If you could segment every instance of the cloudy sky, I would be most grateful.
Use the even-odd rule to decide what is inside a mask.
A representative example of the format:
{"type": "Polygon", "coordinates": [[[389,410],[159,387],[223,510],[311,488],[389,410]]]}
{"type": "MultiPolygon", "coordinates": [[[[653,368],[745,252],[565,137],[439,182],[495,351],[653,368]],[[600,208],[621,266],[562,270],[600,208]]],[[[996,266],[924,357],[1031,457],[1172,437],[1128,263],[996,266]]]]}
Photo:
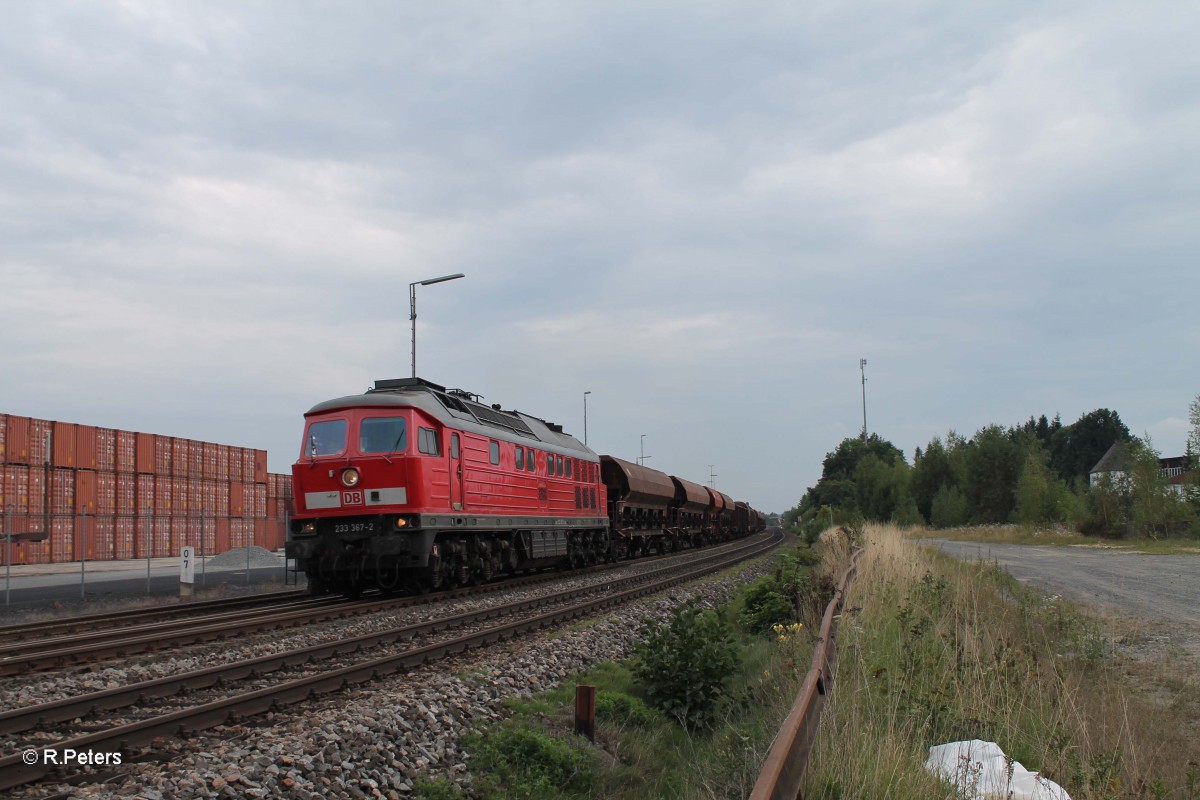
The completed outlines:
{"type": "Polygon", "coordinates": [[[911,454],[935,435],[1058,412],[1066,423],[1099,406],[1113,409],[1168,456],[1183,452],[1188,402],[1200,392],[1200,14],[1191,3],[843,2],[235,2],[49,2],[9,4],[0,42],[0,411],[269,449],[271,470],[287,471],[299,450],[301,414],[317,402],[409,373],[408,283],[457,271],[466,279],[418,289],[418,374],[559,423],[582,438],[584,390],[588,396],[588,442],[598,451],[634,459],[644,433],[648,466],[707,483],[765,510],[786,510],[819,478],[822,456],[863,425],[859,358],[867,358],[867,425],[911,454]]]}

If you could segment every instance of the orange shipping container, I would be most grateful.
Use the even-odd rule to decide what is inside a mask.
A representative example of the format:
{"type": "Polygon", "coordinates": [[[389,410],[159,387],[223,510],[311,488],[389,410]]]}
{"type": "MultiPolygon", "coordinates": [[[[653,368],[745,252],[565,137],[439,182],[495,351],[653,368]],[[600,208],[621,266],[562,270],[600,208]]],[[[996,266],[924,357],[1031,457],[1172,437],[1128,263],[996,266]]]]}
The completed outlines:
{"type": "MultiPolygon", "coordinates": [[[[137,472],[138,434],[128,431],[118,430],[115,435],[116,443],[116,453],[115,468],[117,472],[130,473],[137,472]]],[[[151,451],[150,468],[153,469],[152,444],[151,451]]]]}
{"type": "Polygon", "coordinates": [[[18,514],[43,514],[45,509],[44,468],[10,464],[3,467],[3,474],[5,505],[3,510],[18,514]]]}
{"type": "Polygon", "coordinates": [[[174,479],[169,476],[159,475],[155,477],[155,498],[154,509],[155,515],[166,517],[171,515],[173,502],[173,487],[174,479]]]}
{"type": "Polygon", "coordinates": [[[52,437],[53,455],[52,462],[54,466],[64,468],[71,468],[76,466],[76,457],[75,424],[63,422],[54,422],[52,437]]]}
{"type": "Polygon", "coordinates": [[[50,513],[56,515],[75,514],[75,480],[74,469],[53,469],[50,478],[50,513]]]}
{"type": "Polygon", "coordinates": [[[53,563],[61,563],[74,561],[75,517],[65,515],[53,518],[51,526],[51,559],[53,563]]]}
{"type": "MultiPolygon", "coordinates": [[[[127,473],[118,473],[115,480],[115,512],[124,515],[133,515],[137,509],[137,489],[139,476],[127,473]]],[[[153,484],[151,478],[151,492],[153,484]]]]}
{"type": "Polygon", "coordinates": [[[219,448],[218,444],[207,442],[201,443],[202,453],[202,475],[196,477],[202,477],[209,480],[216,479],[218,472],[217,460],[219,448]]]}
{"type": "Polygon", "coordinates": [[[180,518],[176,517],[171,520],[171,543],[169,552],[165,555],[170,556],[177,555],[187,543],[187,537],[189,520],[185,518],[180,518]]]}
{"type": "Polygon", "coordinates": [[[200,478],[204,477],[204,442],[191,440],[189,442],[189,469],[188,476],[194,478],[200,478]]]}
{"type": "Polygon", "coordinates": [[[108,428],[96,428],[96,457],[95,468],[99,471],[105,471],[112,472],[116,471],[116,431],[108,428]]]}
{"type": "Polygon", "coordinates": [[[250,483],[254,482],[255,478],[255,450],[248,448],[243,448],[243,456],[242,469],[243,473],[242,478],[243,482],[250,483]]]}
{"type": "Polygon", "coordinates": [[[243,478],[243,464],[244,458],[243,453],[243,449],[239,447],[229,446],[228,463],[229,480],[232,482],[241,482],[243,478]]]}
{"type": "Polygon", "coordinates": [[[232,519],[230,522],[230,548],[234,549],[246,546],[246,536],[247,524],[245,520],[239,519],[232,519]]]}
{"type": "Polygon", "coordinates": [[[185,517],[189,511],[189,499],[188,495],[189,487],[189,479],[176,477],[172,481],[172,488],[171,511],[173,517],[185,517]]]}
{"type": "Polygon", "coordinates": [[[94,516],[97,512],[98,481],[96,472],[88,470],[75,470],[74,475],[75,480],[74,493],[75,513],[80,514],[87,513],[94,516]]]}
{"type": "Polygon", "coordinates": [[[182,438],[174,438],[173,443],[172,468],[171,474],[176,477],[187,477],[189,474],[189,440],[182,438]]]}
{"type": "Polygon", "coordinates": [[[265,450],[254,450],[255,465],[254,480],[257,483],[266,483],[268,472],[267,468],[268,464],[267,453],[265,450]]]}
{"type": "Polygon", "coordinates": [[[254,509],[254,515],[256,519],[265,519],[267,514],[266,489],[265,484],[255,484],[254,491],[255,500],[254,509]]]}
{"type": "Polygon", "coordinates": [[[245,513],[245,495],[244,484],[240,483],[229,483],[229,494],[228,513],[230,517],[242,517],[245,513]]]}
{"type": "Polygon", "coordinates": [[[76,518],[76,539],[75,548],[76,560],[83,552],[88,560],[112,560],[114,556],[114,545],[115,523],[113,516],[88,516],[76,518]]]}
{"type": "Polygon", "coordinates": [[[98,456],[97,447],[97,429],[93,426],[79,424],[74,426],[74,437],[73,448],[76,468],[83,469],[96,469],[98,456]]]}
{"type": "Polygon", "coordinates": [[[165,518],[141,517],[136,519],[135,550],[136,558],[147,558],[153,556],[158,528],[160,522],[166,522],[167,538],[169,544],[169,520],[165,518]]]}
{"type": "Polygon", "coordinates": [[[171,437],[148,434],[138,434],[138,472],[151,472],[158,476],[173,476],[174,446],[174,441],[171,437]],[[153,441],[154,451],[154,464],[152,470],[143,469],[141,456],[143,444],[142,437],[147,437],[153,441]]]}
{"type": "Polygon", "coordinates": [[[153,515],[156,510],[156,486],[157,480],[156,476],[138,474],[136,478],[137,484],[136,513],[144,515],[153,515]]]}
{"type": "Polygon", "coordinates": [[[29,464],[29,448],[30,422],[29,418],[13,415],[7,415],[6,424],[6,463],[29,464]]]}
{"type": "Polygon", "coordinates": [[[0,465],[7,463],[6,455],[7,445],[7,414],[0,414],[0,465]]]}
{"type": "Polygon", "coordinates": [[[115,520],[114,549],[114,557],[118,560],[129,560],[137,557],[136,542],[136,520],[130,516],[118,516],[115,520]]]}
{"type": "Polygon", "coordinates": [[[230,529],[231,521],[227,518],[219,518],[215,520],[214,530],[215,532],[215,539],[212,554],[219,554],[227,551],[231,548],[230,541],[230,529]]]}
{"type": "Polygon", "coordinates": [[[216,455],[216,474],[212,477],[216,480],[225,481],[229,481],[229,452],[231,448],[226,445],[216,445],[217,450],[216,455]]]}
{"type": "Polygon", "coordinates": [[[116,512],[117,488],[117,475],[113,472],[97,472],[96,514],[100,516],[113,516],[116,512]]]}
{"type": "Polygon", "coordinates": [[[156,439],[153,434],[118,431],[118,471],[151,474],[156,473],[158,453],[156,439]]]}
{"type": "MultiPolygon", "coordinates": [[[[153,555],[156,557],[166,557],[172,555],[172,520],[168,518],[156,518],[154,522],[153,555]]],[[[179,522],[186,522],[184,519],[179,522]]]]}

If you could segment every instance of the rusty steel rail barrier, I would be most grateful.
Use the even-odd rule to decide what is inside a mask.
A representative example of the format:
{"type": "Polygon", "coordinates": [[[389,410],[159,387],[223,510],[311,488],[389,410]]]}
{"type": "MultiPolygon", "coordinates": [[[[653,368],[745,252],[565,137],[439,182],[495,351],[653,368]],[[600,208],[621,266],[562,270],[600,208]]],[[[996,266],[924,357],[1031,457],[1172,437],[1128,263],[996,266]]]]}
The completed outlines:
{"type": "Polygon", "coordinates": [[[863,549],[856,548],[832,598],[825,609],[810,670],[807,674],[790,712],[777,733],[758,780],[749,796],[750,800],[796,800],[799,796],[802,778],[816,735],[826,698],[833,688],[833,673],[836,660],[836,634],[837,618],[843,609],[847,592],[857,569],[857,560],[863,549]]]}

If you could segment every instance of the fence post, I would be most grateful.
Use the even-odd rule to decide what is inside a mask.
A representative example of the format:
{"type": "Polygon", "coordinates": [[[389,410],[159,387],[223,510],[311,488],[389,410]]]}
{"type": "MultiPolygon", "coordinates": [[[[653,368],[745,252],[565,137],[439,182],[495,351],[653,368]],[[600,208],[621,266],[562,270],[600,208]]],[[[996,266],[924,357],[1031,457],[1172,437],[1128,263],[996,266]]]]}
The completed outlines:
{"type": "Polygon", "coordinates": [[[85,507],[82,515],[81,524],[82,529],[80,535],[81,555],[81,579],[80,594],[81,600],[86,600],[86,555],[87,533],[87,511],[85,507]]]}
{"type": "Polygon", "coordinates": [[[5,606],[9,608],[10,602],[11,562],[12,528],[12,515],[11,504],[5,509],[6,522],[5,527],[6,549],[6,575],[5,598],[5,606]]]}
{"type": "MultiPolygon", "coordinates": [[[[153,514],[150,514],[148,523],[149,531],[147,551],[147,565],[146,592],[148,596],[151,594],[151,557],[153,553],[155,533],[154,529],[155,525],[153,514]]],[[[138,519],[140,519],[140,508],[139,510],[138,519]]]]}
{"type": "Polygon", "coordinates": [[[596,687],[589,685],[578,685],[576,692],[574,734],[586,736],[591,742],[595,742],[595,709],[596,687]]]}

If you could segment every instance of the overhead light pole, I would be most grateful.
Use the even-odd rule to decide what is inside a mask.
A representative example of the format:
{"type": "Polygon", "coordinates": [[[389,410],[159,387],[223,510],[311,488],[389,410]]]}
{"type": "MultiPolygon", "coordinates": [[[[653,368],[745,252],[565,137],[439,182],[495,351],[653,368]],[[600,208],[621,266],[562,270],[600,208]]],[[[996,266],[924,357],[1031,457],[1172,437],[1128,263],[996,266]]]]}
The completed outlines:
{"type": "Polygon", "coordinates": [[[462,272],[455,274],[409,283],[410,293],[411,349],[412,377],[416,378],[416,289],[417,285],[424,286],[466,277],[462,272]]]}
{"type": "Polygon", "coordinates": [[[586,447],[588,441],[587,426],[587,396],[591,394],[591,390],[583,392],[584,428],[585,439],[584,443],[586,447]]]}
{"type": "Polygon", "coordinates": [[[860,370],[862,377],[862,392],[863,414],[863,418],[862,439],[865,441],[868,435],[866,411],[865,392],[865,367],[868,361],[864,358],[860,358],[860,370]]]}
{"type": "Polygon", "coordinates": [[[710,488],[715,488],[714,480],[717,475],[712,471],[715,465],[711,464],[709,465],[710,471],[710,488]]]}
{"type": "Polygon", "coordinates": [[[645,434],[640,434],[640,449],[639,464],[644,465],[645,460],[651,457],[644,454],[644,444],[645,434]]]}

